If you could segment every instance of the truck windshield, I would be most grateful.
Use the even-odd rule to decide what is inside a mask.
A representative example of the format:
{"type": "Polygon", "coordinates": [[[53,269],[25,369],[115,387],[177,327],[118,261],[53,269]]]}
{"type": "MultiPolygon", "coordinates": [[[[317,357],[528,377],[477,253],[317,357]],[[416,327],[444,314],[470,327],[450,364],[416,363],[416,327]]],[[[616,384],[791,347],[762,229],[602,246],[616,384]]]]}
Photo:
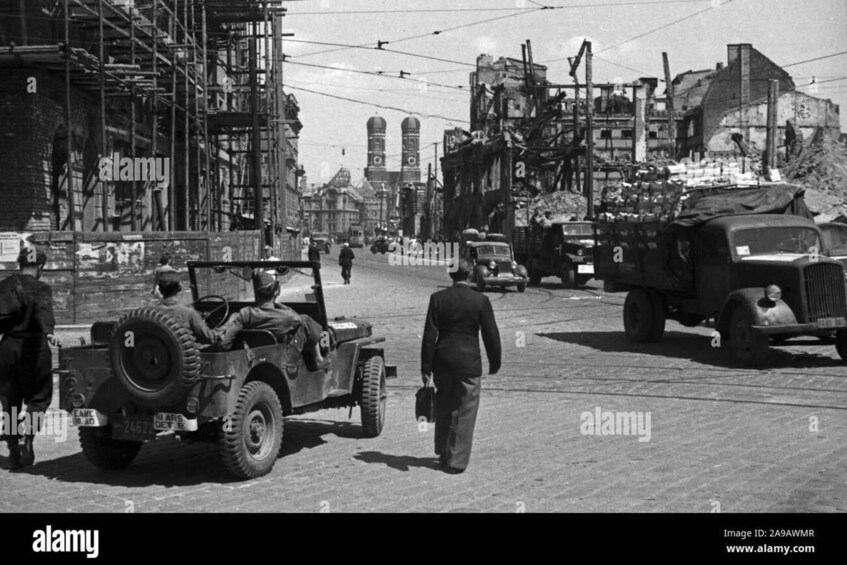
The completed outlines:
{"type": "Polygon", "coordinates": [[[802,227],[773,227],[742,230],[734,234],[734,250],[737,257],[785,253],[804,254],[821,252],[821,244],[817,232],[813,229],[802,227]]]}

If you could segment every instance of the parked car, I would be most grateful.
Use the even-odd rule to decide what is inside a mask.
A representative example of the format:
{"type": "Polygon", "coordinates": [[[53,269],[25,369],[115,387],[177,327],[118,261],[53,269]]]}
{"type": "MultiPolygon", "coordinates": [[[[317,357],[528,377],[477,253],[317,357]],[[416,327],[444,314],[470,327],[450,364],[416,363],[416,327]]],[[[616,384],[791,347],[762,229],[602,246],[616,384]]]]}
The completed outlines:
{"type": "Polygon", "coordinates": [[[370,249],[373,254],[380,253],[384,254],[384,253],[388,252],[390,247],[393,242],[392,240],[381,237],[376,240],[372,244],[370,249]]]}
{"type": "Polygon", "coordinates": [[[145,307],[128,312],[116,321],[94,323],[91,330],[92,344],[60,349],[60,407],[72,414],[74,424],[78,427],[83,454],[93,465],[105,469],[122,469],[134,460],[143,444],[169,432],[187,440],[217,442],[224,465],[235,476],[246,480],[270,473],[281,449],[284,416],[329,408],[360,407],[363,435],[373,437],[382,433],[386,407],[386,379],[396,376],[396,367],[385,365],[382,337],[374,336],[370,323],[358,319],[328,318],[322,290],[320,271],[304,261],[254,262],[188,262],[194,308],[201,312],[210,328],[220,326],[229,314],[255,303],[250,282],[254,270],[274,271],[282,289],[278,300],[301,314],[308,314],[322,326],[321,349],[330,362],[330,369],[320,369],[289,342],[291,337],[280,341],[270,331],[244,330],[231,350],[221,351],[212,346],[200,348],[189,330],[163,308],[145,307]]]}

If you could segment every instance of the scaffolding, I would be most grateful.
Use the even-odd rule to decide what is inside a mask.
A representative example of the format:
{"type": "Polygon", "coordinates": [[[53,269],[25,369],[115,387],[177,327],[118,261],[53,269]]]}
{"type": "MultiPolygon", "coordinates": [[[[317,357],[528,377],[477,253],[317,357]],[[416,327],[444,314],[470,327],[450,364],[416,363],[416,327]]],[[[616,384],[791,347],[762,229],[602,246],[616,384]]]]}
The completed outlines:
{"type": "MultiPolygon", "coordinates": [[[[285,192],[292,163],[288,131],[299,131],[300,121],[286,107],[288,99],[282,90],[282,0],[46,0],[40,3],[40,17],[49,14],[55,31],[52,43],[41,37],[27,38],[26,23],[21,23],[23,40],[0,45],[0,64],[43,68],[64,81],[67,153],[62,184],[66,198],[67,216],[57,217],[56,228],[80,231],[106,231],[266,229],[269,244],[287,217],[285,192]],[[73,149],[74,100],[81,91],[97,101],[98,131],[93,131],[99,160],[119,155],[133,159],[158,158],[167,163],[169,183],[162,187],[153,179],[102,179],[97,167],[81,167],[73,149]],[[82,194],[97,194],[95,221],[87,221],[82,194]]],[[[33,14],[21,2],[20,13],[0,12],[0,21],[33,14]]]]}

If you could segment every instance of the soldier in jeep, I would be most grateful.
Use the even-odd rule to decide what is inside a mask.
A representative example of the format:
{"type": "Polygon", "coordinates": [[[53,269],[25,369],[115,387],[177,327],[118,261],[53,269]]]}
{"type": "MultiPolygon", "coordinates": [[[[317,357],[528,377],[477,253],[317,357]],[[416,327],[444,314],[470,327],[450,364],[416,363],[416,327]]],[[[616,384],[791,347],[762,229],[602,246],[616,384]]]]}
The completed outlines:
{"type": "Polygon", "coordinates": [[[313,371],[328,369],[329,363],[323,356],[320,349],[320,342],[322,327],[308,315],[299,315],[292,308],[274,301],[280,291],[279,282],[271,275],[265,272],[256,272],[252,280],[256,305],[243,308],[231,317],[225,325],[218,330],[220,339],[219,347],[224,350],[229,350],[242,330],[266,330],[271,332],[280,342],[284,341],[291,332],[295,330],[292,341],[301,352],[308,352],[316,367],[313,371]]]}
{"type": "Polygon", "coordinates": [[[192,333],[200,344],[213,344],[217,341],[218,337],[207,325],[200,314],[193,308],[179,301],[178,295],[182,290],[179,273],[175,270],[162,273],[158,278],[158,289],[162,296],[160,307],[168,310],[168,312],[178,318],[192,333]]]}

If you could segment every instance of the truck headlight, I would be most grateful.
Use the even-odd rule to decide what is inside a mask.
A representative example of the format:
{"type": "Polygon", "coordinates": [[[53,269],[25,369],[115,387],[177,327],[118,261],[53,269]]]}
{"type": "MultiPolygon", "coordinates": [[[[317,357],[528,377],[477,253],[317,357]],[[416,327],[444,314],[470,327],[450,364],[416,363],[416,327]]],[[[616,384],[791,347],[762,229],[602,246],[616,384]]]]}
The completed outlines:
{"type": "Polygon", "coordinates": [[[579,248],[581,249],[578,249],[576,254],[579,256],[583,256],[583,249],[579,248]]]}
{"type": "Polygon", "coordinates": [[[496,263],[493,261],[491,261],[488,266],[488,268],[492,271],[496,269],[496,263]]]}
{"type": "Polygon", "coordinates": [[[782,295],[781,288],[773,284],[766,287],[765,292],[765,298],[771,302],[776,302],[780,300],[782,295]]]}
{"type": "Polygon", "coordinates": [[[517,269],[518,265],[516,261],[512,261],[511,266],[512,270],[513,270],[517,269]]]}

